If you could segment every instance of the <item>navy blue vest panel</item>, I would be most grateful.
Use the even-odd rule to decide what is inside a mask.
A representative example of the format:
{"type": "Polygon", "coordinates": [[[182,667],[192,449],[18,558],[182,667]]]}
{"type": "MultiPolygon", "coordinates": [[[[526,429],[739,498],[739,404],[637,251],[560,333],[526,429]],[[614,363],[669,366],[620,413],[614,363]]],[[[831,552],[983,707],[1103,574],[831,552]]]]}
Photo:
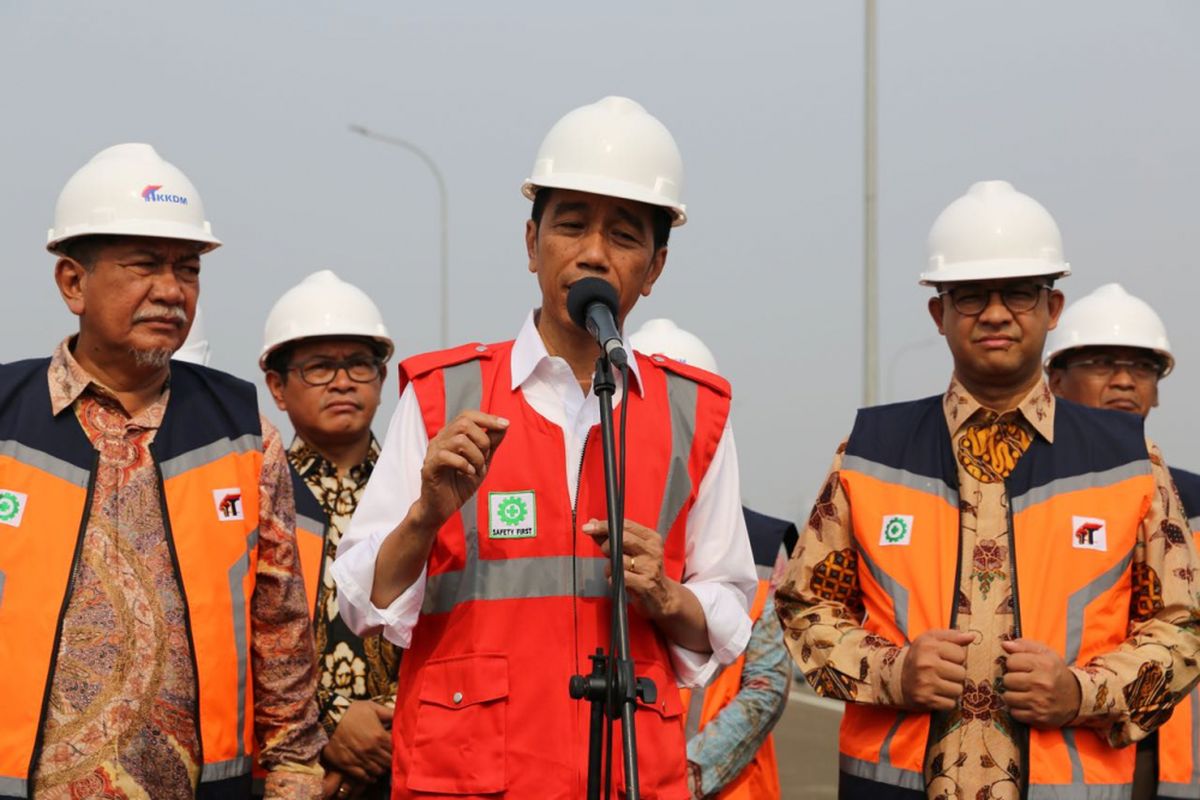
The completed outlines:
{"type": "Polygon", "coordinates": [[[1190,519],[1200,516],[1200,475],[1180,469],[1172,467],[1170,473],[1180,497],[1184,510],[1184,516],[1190,519]]]}
{"type": "Polygon", "coordinates": [[[923,399],[859,409],[844,455],[858,457],[877,464],[941,481],[957,492],[957,472],[948,428],[945,421],[941,394],[923,399]]]}
{"type": "Polygon", "coordinates": [[[328,528],[328,517],[324,509],[314,495],[311,489],[294,467],[289,464],[289,470],[292,481],[296,511],[299,516],[307,517],[315,521],[323,522],[323,530],[314,532],[325,534],[328,528]]]}
{"type": "Polygon", "coordinates": [[[794,523],[759,513],[743,506],[743,513],[751,544],[753,556],[756,566],[769,568],[774,566],[782,544],[794,546],[799,534],[794,523]]]}
{"type": "Polygon", "coordinates": [[[55,417],[52,413],[48,380],[49,357],[0,365],[0,442],[17,442],[47,454],[79,468],[90,471],[95,462],[95,451],[74,414],[64,413],[55,417]]]}

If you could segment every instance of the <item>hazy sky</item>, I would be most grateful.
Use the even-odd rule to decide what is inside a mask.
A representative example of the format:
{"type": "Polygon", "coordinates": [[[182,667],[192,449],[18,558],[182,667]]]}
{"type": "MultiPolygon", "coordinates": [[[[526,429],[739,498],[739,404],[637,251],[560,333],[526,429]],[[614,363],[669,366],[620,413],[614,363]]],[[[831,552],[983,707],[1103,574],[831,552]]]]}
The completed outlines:
{"type": "MultiPolygon", "coordinates": [[[[123,141],[149,141],[197,184],[222,247],[204,261],[202,297],[216,366],[262,384],[256,363],[266,313],[280,293],[314,270],[330,267],[378,299],[402,357],[438,346],[438,237],[436,188],[426,167],[411,153],[349,134],[349,122],[402,136],[424,147],[439,162],[449,184],[452,342],[511,339],[538,296],[521,240],[529,203],[518,193],[543,134],[567,110],[611,93],[635,97],[671,129],[684,153],[689,224],[673,232],[666,274],[629,322],[666,315],[705,338],[735,387],[735,424],[746,500],[769,514],[802,517],[861,398],[862,6],[850,0],[723,3],[673,2],[546,3],[258,2],[75,2],[0,0],[0,154],[0,255],[6,278],[0,361],[47,354],[75,325],[51,282],[52,259],[43,249],[57,194],[70,174],[104,146],[123,141]]],[[[1005,178],[1046,205],[1058,220],[1074,275],[1060,284],[1070,300],[1114,279],[1155,306],[1168,325],[1179,366],[1165,383],[1149,428],[1173,463],[1200,470],[1200,429],[1188,422],[1190,400],[1200,394],[1200,347],[1189,329],[1197,288],[1200,31],[1200,4],[1188,2],[990,2],[882,0],[879,20],[881,373],[884,400],[940,393],[949,377],[950,359],[924,308],[928,291],[917,286],[928,228],[940,209],[978,179],[1005,178]]],[[[381,435],[395,402],[391,380],[376,431],[381,435]]]]}

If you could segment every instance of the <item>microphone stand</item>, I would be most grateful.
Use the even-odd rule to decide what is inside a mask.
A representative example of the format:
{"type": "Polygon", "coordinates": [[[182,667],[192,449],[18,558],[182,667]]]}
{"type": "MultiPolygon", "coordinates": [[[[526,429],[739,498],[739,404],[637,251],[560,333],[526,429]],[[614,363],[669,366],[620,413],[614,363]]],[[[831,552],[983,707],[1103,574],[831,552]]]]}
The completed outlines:
{"type": "MultiPolygon", "coordinates": [[[[570,680],[570,695],[577,700],[586,699],[591,705],[587,794],[588,800],[600,800],[603,751],[606,732],[610,743],[614,719],[621,718],[624,774],[627,800],[640,800],[634,715],[639,698],[648,703],[656,703],[656,686],[649,678],[636,678],[630,648],[627,593],[625,588],[623,557],[624,487],[618,485],[612,409],[615,381],[608,355],[603,352],[596,362],[593,389],[599,401],[609,533],[612,593],[611,656],[599,647],[591,657],[593,671],[588,675],[574,675],[570,680]]],[[[607,765],[611,771],[611,751],[607,765]]]]}

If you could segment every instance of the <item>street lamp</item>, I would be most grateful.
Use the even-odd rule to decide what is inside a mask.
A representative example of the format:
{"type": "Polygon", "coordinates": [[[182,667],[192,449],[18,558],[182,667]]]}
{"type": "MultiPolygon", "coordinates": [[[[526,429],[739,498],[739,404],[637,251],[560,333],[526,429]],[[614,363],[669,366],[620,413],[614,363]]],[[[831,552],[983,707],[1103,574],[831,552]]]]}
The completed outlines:
{"type": "Polygon", "coordinates": [[[441,292],[440,333],[440,346],[444,348],[449,345],[448,317],[449,297],[448,242],[448,205],[446,184],[442,173],[435,162],[422,148],[402,138],[373,131],[361,125],[352,124],[348,126],[350,131],[363,137],[403,148],[418,156],[431,171],[438,185],[440,225],[440,270],[441,292]]]}

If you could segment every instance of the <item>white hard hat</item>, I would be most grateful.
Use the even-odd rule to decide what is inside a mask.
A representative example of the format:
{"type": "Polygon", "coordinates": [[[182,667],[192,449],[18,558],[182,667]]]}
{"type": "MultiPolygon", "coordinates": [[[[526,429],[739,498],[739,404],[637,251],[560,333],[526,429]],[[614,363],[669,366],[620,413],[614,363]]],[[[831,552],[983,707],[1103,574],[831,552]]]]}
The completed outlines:
{"type": "Polygon", "coordinates": [[[384,360],[391,357],[394,347],[378,308],[368,295],[356,286],[343,281],[331,270],[321,270],[310,275],[282,295],[269,312],[264,330],[264,345],[259,359],[260,369],[267,370],[267,359],[272,352],[288,342],[314,337],[362,337],[372,339],[384,347],[384,360]]]}
{"type": "Polygon", "coordinates": [[[928,271],[921,273],[921,285],[983,280],[1042,276],[1064,277],[1070,274],[1069,264],[1064,260],[1061,234],[1055,220],[1041,204],[1027,195],[1017,191],[1007,181],[984,181],[973,184],[966,193],[944,209],[935,221],[928,236],[928,271]]]}
{"type": "Polygon", "coordinates": [[[705,345],[700,338],[689,332],[680,328],[671,319],[659,318],[646,321],[629,339],[629,343],[632,348],[645,354],[661,354],[680,362],[706,370],[715,374],[719,374],[717,363],[712,353],[705,345]]]}
{"type": "Polygon", "coordinates": [[[49,230],[47,250],[61,255],[60,245],[68,239],[95,234],[144,236],[187,240],[204,244],[202,252],[211,251],[222,243],[212,235],[211,226],[205,217],[203,203],[193,184],[178,168],[162,159],[149,144],[128,143],[115,145],[98,153],[68,180],[57,200],[53,227],[49,230]]]}
{"type": "Polygon", "coordinates": [[[1045,368],[1049,369],[1051,363],[1058,355],[1073,349],[1091,346],[1119,346],[1151,350],[1166,360],[1163,378],[1173,369],[1174,361],[1165,327],[1161,319],[1148,303],[1128,293],[1119,283],[1109,283],[1102,286],[1068,306],[1063,312],[1055,329],[1049,332],[1046,342],[1045,368]]]}
{"type": "Polygon", "coordinates": [[[672,214],[672,227],[686,223],[686,207],[681,201],[683,178],[682,159],[674,138],[665,126],[635,101],[622,97],[610,96],[568,112],[553,126],[541,144],[530,176],[522,185],[523,195],[532,200],[539,188],[568,189],[628,199],[666,208],[672,214]]]}
{"type": "Polygon", "coordinates": [[[206,331],[201,310],[198,305],[188,336],[182,346],[172,355],[173,359],[204,366],[208,366],[210,362],[210,346],[206,336],[206,331]]]}

